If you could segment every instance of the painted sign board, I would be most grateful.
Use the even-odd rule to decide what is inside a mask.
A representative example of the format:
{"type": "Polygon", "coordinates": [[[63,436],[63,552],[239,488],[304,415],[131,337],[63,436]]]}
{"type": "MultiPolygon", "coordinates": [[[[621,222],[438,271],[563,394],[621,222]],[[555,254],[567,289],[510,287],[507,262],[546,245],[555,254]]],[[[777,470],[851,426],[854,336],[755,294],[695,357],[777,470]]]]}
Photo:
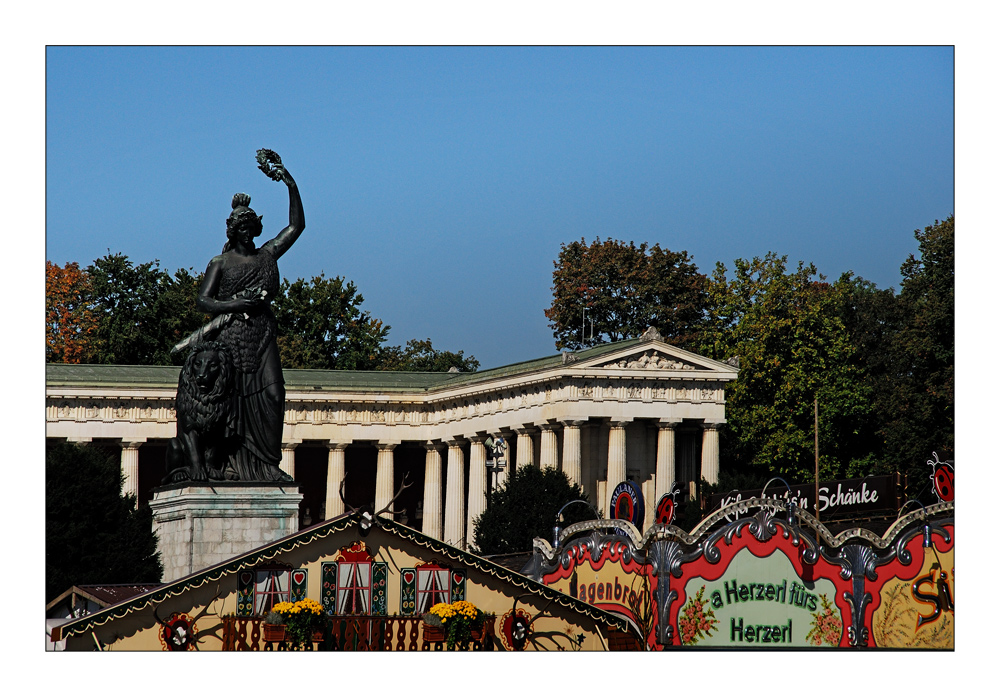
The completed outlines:
{"type": "Polygon", "coordinates": [[[717,577],[691,576],[684,585],[688,600],[679,612],[678,625],[681,646],[711,646],[733,648],[782,648],[839,645],[843,634],[843,622],[833,602],[836,597],[836,588],[830,580],[820,579],[806,582],[798,575],[791,561],[779,551],[761,559],[745,548],[734,556],[723,574],[717,577]]]}
{"type": "Polygon", "coordinates": [[[911,560],[907,566],[898,558],[879,569],[881,585],[871,589],[874,599],[870,617],[871,637],[874,646],[888,648],[936,648],[953,649],[955,640],[955,570],[953,525],[943,526],[950,539],[936,533],[931,536],[929,547],[924,547],[922,536],[914,537],[907,545],[903,557],[911,560]]]}
{"type": "MultiPolygon", "coordinates": [[[[545,555],[538,563],[540,581],[576,598],[629,618],[652,649],[707,647],[736,649],[865,648],[954,648],[955,568],[953,503],[935,504],[901,517],[882,537],[865,530],[846,530],[837,535],[809,518],[794,517],[773,502],[756,501],[732,508],[745,516],[720,527],[711,522],[691,538],[668,529],[640,541],[617,534],[589,534],[545,555]]],[[[609,520],[605,529],[614,531],[614,521],[609,520]]],[[[716,516],[722,520],[730,511],[720,511],[716,516]]]]}
{"type": "Polygon", "coordinates": [[[620,540],[605,546],[596,560],[593,559],[584,541],[568,549],[570,564],[559,568],[543,577],[543,583],[604,610],[617,613],[635,621],[637,613],[645,601],[643,596],[649,593],[647,577],[649,569],[631,558],[628,544],[620,540]]]}
{"type": "MultiPolygon", "coordinates": [[[[892,475],[820,482],[819,494],[820,516],[824,518],[848,514],[855,515],[875,514],[898,509],[895,479],[892,475]]],[[[791,484],[790,492],[779,485],[772,485],[768,490],[767,498],[784,499],[790,497],[796,506],[811,513],[815,512],[815,484],[791,484]]],[[[747,499],[761,497],[762,489],[752,489],[713,495],[710,500],[711,511],[747,499]]]]}

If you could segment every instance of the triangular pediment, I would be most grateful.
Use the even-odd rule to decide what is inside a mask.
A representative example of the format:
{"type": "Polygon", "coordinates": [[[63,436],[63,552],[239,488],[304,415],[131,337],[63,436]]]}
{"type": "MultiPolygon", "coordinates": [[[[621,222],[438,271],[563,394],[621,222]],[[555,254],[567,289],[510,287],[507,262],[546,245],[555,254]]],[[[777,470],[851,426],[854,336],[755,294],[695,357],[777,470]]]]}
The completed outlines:
{"type": "Polygon", "coordinates": [[[705,367],[655,349],[648,349],[640,353],[632,353],[622,358],[604,363],[595,367],[614,369],[643,370],[704,370],[705,367]]]}
{"type": "Polygon", "coordinates": [[[729,373],[734,377],[738,371],[737,366],[716,361],[679,348],[658,340],[651,340],[588,360],[582,360],[574,367],[581,368],[636,372],[644,372],[729,373]]]}

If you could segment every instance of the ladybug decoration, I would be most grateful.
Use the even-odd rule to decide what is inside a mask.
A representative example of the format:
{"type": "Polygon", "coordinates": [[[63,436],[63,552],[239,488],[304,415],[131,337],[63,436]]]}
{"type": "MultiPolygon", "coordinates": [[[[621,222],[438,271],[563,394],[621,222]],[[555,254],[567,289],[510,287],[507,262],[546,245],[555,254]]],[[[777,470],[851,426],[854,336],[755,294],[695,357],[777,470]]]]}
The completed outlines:
{"type": "Polygon", "coordinates": [[[954,467],[951,461],[939,461],[937,453],[932,453],[934,459],[926,462],[932,469],[931,478],[934,491],[940,503],[947,502],[954,502],[954,467]]]}
{"type": "Polygon", "coordinates": [[[662,525],[669,525],[673,523],[676,517],[677,500],[681,492],[679,485],[675,482],[669,492],[661,496],[656,506],[654,523],[662,525]]]}

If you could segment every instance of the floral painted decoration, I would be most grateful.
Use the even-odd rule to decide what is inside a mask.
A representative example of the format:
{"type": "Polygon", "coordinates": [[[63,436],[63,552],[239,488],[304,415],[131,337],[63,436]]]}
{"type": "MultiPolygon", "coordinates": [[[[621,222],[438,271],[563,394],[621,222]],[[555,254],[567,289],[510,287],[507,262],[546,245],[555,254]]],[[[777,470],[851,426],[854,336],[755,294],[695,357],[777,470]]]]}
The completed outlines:
{"type": "Polygon", "coordinates": [[[693,645],[702,639],[710,637],[718,624],[713,610],[706,607],[708,601],[702,597],[707,587],[703,585],[695,596],[684,607],[678,621],[682,645],[693,645]]]}
{"type": "Polygon", "coordinates": [[[841,639],[843,628],[842,622],[838,614],[825,594],[820,594],[821,607],[819,611],[813,614],[813,623],[806,637],[807,641],[816,646],[827,644],[831,646],[838,646],[841,639]]]}

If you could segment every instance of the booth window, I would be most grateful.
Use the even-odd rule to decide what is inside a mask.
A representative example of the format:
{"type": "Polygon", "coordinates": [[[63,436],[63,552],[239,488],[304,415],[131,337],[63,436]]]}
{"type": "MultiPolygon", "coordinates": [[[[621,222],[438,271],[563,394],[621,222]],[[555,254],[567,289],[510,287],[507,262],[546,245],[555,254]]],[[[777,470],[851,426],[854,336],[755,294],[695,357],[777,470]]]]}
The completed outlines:
{"type": "Polygon", "coordinates": [[[451,595],[450,584],[450,573],[449,569],[430,567],[417,568],[417,587],[416,592],[418,613],[422,614],[428,612],[433,605],[440,603],[449,603],[451,595]]]}
{"type": "Polygon", "coordinates": [[[258,566],[251,570],[240,571],[238,587],[238,614],[242,616],[265,616],[278,602],[294,602],[305,598],[307,573],[305,569],[296,569],[283,565],[272,564],[258,566]]]}
{"type": "Polygon", "coordinates": [[[371,562],[346,562],[342,561],[338,563],[337,606],[337,614],[368,614],[371,604],[371,562]]]}
{"type": "Polygon", "coordinates": [[[385,615],[387,611],[386,595],[388,578],[388,570],[386,562],[375,562],[367,549],[359,543],[341,550],[337,557],[337,561],[322,563],[323,580],[322,603],[327,613],[331,615],[385,615]]]}
{"type": "Polygon", "coordinates": [[[465,599],[465,570],[452,568],[435,563],[430,563],[411,569],[403,569],[401,585],[401,609],[404,614],[422,614],[428,612],[433,605],[440,603],[449,603],[465,599]]]}

